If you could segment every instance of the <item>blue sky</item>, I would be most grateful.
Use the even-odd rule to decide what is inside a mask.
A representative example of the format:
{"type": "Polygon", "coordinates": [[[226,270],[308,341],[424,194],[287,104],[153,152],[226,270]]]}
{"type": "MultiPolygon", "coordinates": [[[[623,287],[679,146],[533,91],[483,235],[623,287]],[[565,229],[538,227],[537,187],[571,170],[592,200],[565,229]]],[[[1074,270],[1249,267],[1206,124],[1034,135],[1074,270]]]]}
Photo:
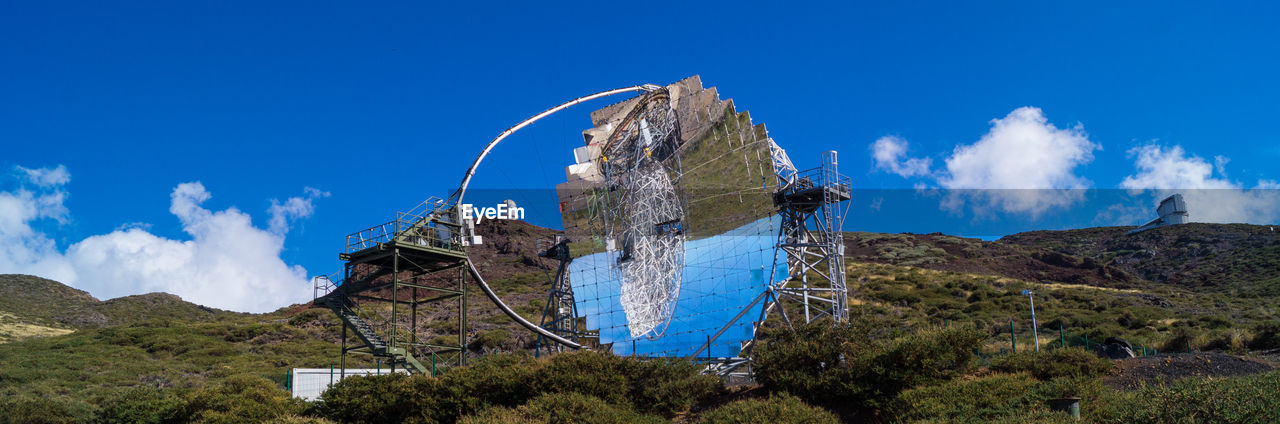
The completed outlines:
{"type": "MultiPolygon", "coordinates": [[[[80,264],[93,243],[71,248],[88,239],[134,228],[134,244],[95,238],[113,246],[170,246],[187,250],[158,254],[183,258],[223,246],[193,232],[220,218],[271,246],[243,251],[279,256],[263,265],[279,275],[316,275],[336,271],[343,235],[380,222],[430,196],[447,196],[481,145],[506,127],[549,106],[580,95],[638,83],[667,83],[695,74],[752,114],[799,164],[814,164],[823,150],[840,149],[842,167],[860,189],[1012,188],[988,177],[966,179],[962,165],[947,166],[959,147],[978,146],[983,139],[1001,140],[995,124],[1032,108],[1049,134],[1084,152],[1041,181],[1055,188],[1268,188],[1280,177],[1278,9],[1274,3],[1240,3],[1228,8],[1193,2],[1118,5],[1107,3],[984,2],[979,6],[924,2],[807,4],[681,3],[608,4],[400,3],[361,8],[337,2],[131,2],[124,4],[4,1],[0,6],[0,190],[24,213],[0,221],[0,239],[10,246],[0,272],[36,272],[68,278],[102,298],[148,289],[118,280],[178,278],[183,275],[134,277],[99,260],[95,268],[80,264]],[[877,163],[872,145],[886,136],[902,153],[877,163]],[[62,165],[68,178],[41,186],[27,170],[55,172],[62,165]],[[200,209],[177,209],[178,201],[194,201],[200,209]],[[276,213],[285,227],[271,226],[273,199],[276,213]]],[[[545,189],[562,180],[562,171],[596,102],[551,118],[514,138],[486,163],[478,188],[545,189]]],[[[896,222],[855,203],[847,230],[933,231],[918,222],[944,218],[966,223],[1015,219],[1025,227],[1098,226],[1096,214],[1065,217],[1043,212],[985,216],[977,210],[941,212],[936,206],[896,222]]],[[[1272,224],[1275,216],[1223,217],[1272,224]]],[[[989,156],[973,166],[1005,163],[989,156]]],[[[1008,227],[956,231],[1007,232],[1008,227]]]]}

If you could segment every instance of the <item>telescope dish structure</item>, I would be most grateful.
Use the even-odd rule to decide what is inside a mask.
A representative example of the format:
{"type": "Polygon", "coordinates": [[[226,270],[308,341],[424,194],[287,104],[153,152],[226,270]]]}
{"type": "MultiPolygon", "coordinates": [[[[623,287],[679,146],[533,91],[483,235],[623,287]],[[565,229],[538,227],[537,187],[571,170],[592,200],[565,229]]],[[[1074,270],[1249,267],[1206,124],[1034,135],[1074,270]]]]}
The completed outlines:
{"type": "Polygon", "coordinates": [[[837,173],[835,152],[826,152],[820,167],[798,172],[783,149],[758,125],[694,76],[664,87],[650,84],[621,88],[580,97],[541,112],[505,130],[487,144],[467,170],[457,190],[447,200],[432,199],[392,221],[348,236],[345,273],[340,284],[317,280],[317,305],[332,308],[344,322],[343,352],[360,351],[386,358],[415,372],[434,372],[440,352],[456,352],[458,365],[465,363],[466,327],[466,274],[506,316],[547,340],[572,349],[583,348],[578,322],[597,333],[596,344],[617,354],[692,358],[706,361],[709,370],[726,376],[745,364],[759,326],[775,311],[790,326],[789,313],[802,312],[805,323],[826,316],[840,322],[848,317],[840,232],[845,212],[841,205],[849,198],[849,179],[837,173]],[[465,250],[475,239],[473,222],[459,211],[470,183],[482,161],[502,140],[544,117],[591,100],[633,91],[639,95],[591,113],[593,128],[583,131],[584,146],[574,149],[575,162],[566,169],[567,181],[555,186],[565,228],[565,238],[542,254],[561,262],[553,287],[541,325],[530,322],[504,303],[491,289],[465,250]],[[416,333],[417,307],[442,301],[457,301],[458,345],[424,344],[416,333]],[[363,311],[354,299],[389,287],[390,315],[363,311]],[[421,290],[443,292],[447,295],[414,301],[407,317],[396,309],[404,289],[416,300],[421,290]],[[456,286],[433,286],[420,282],[428,274],[464,270],[449,282],[456,286]],[[354,331],[357,345],[346,347],[346,330],[354,331]],[[430,368],[417,359],[431,357],[430,368]]]}
{"type": "Polygon", "coordinates": [[[584,146],[574,149],[575,162],[566,169],[566,182],[556,186],[572,261],[567,265],[577,313],[585,320],[585,328],[599,332],[598,343],[617,354],[693,358],[727,364],[720,372],[742,364],[759,325],[775,310],[790,324],[781,302],[796,301],[805,322],[825,316],[846,320],[847,312],[840,232],[845,211],[839,205],[849,198],[848,180],[836,172],[834,151],[824,157],[824,166],[798,172],[784,150],[746,113],[735,110],[732,100],[721,101],[714,88],[704,89],[699,78],[692,77],[592,112],[593,127],[584,131],[584,146]]]}

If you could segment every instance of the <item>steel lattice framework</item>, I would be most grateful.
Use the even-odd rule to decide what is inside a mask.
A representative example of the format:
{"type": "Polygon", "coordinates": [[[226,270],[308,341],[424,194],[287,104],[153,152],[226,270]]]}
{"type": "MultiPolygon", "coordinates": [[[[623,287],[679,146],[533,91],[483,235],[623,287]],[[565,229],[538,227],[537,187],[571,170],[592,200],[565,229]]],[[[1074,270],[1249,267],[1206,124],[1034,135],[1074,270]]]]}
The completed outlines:
{"type": "MultiPolygon", "coordinates": [[[[847,211],[845,201],[850,199],[850,179],[838,172],[836,151],[824,152],[821,167],[798,172],[784,150],[770,138],[768,144],[778,189],[773,196],[783,220],[775,254],[787,255],[788,275],[773,281],[763,293],[694,354],[695,358],[758,302],[766,302],[755,324],[757,330],[772,313],[777,313],[788,326],[795,325],[787,313],[787,304],[800,306],[804,324],[827,316],[837,323],[848,319],[847,288],[843,255],[842,227],[847,211]]],[[[750,364],[749,355],[755,344],[755,339],[744,345],[741,357],[723,358],[708,364],[707,371],[723,376],[746,376],[741,370],[750,364]]]]}
{"type": "MultiPolygon", "coordinates": [[[[539,257],[554,260],[557,265],[539,326],[544,329],[576,343],[580,343],[580,337],[589,337],[593,334],[580,330],[579,319],[573,292],[568,279],[567,268],[572,259],[569,253],[568,242],[557,235],[557,240],[539,240],[539,257]]],[[[566,348],[563,344],[555,343],[539,334],[535,348],[535,355],[540,355],[544,350],[548,353],[557,353],[566,348]]]]}
{"type": "MultiPolygon", "coordinates": [[[[821,167],[801,172],[795,170],[785,152],[779,148],[774,151],[775,168],[781,187],[774,197],[784,221],[778,244],[779,250],[787,255],[789,278],[771,284],[766,312],[778,301],[794,301],[803,306],[804,323],[826,316],[838,322],[848,319],[847,292],[843,254],[842,226],[848,207],[843,202],[850,198],[850,180],[838,172],[836,151],[823,152],[821,167]]],[[[791,323],[784,308],[779,308],[784,320],[791,323]]],[[[770,140],[771,146],[777,145],[770,140]]]]}
{"type": "Polygon", "coordinates": [[[670,322],[679,293],[684,263],[684,238],[679,225],[685,215],[670,175],[679,171],[666,168],[660,160],[673,153],[679,132],[675,111],[669,105],[666,89],[643,94],[640,102],[610,137],[600,161],[610,195],[603,198],[604,202],[606,239],[615,241],[621,251],[616,270],[622,283],[620,300],[630,325],[629,330],[632,336],[660,337],[670,322]]]}

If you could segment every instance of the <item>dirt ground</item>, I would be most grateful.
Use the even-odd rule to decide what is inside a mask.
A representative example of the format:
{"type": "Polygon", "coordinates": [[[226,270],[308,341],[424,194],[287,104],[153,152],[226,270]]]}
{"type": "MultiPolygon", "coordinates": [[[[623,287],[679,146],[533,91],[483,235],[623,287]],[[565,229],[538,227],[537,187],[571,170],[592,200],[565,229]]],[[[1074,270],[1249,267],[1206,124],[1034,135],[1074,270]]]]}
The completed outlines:
{"type": "Polygon", "coordinates": [[[1187,377],[1224,377],[1250,375],[1270,371],[1277,368],[1275,364],[1267,360],[1244,357],[1212,352],[1204,353],[1186,353],[1132,358],[1113,361],[1114,368],[1104,379],[1105,384],[1113,388],[1123,390],[1137,388],[1145,384],[1169,383],[1187,377]]]}

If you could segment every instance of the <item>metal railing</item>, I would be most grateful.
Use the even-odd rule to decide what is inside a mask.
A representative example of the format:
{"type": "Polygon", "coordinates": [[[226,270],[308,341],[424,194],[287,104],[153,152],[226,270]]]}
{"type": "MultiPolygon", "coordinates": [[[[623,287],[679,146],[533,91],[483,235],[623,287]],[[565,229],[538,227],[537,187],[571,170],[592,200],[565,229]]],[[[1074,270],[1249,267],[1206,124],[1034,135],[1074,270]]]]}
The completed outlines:
{"type": "Polygon", "coordinates": [[[463,246],[461,227],[456,221],[456,212],[451,205],[436,197],[432,197],[406,212],[396,212],[396,219],[350,234],[346,238],[345,252],[349,254],[371,248],[399,239],[407,243],[444,249],[461,251],[463,246]]]}
{"type": "Polygon", "coordinates": [[[824,172],[824,167],[817,167],[797,172],[795,178],[796,184],[793,189],[797,191],[818,187],[826,187],[848,196],[851,185],[851,178],[845,175],[835,172],[824,172]]]}
{"type": "Polygon", "coordinates": [[[328,294],[338,287],[342,283],[339,281],[341,272],[336,272],[329,275],[323,275],[312,277],[313,289],[313,301],[328,294]]]}

